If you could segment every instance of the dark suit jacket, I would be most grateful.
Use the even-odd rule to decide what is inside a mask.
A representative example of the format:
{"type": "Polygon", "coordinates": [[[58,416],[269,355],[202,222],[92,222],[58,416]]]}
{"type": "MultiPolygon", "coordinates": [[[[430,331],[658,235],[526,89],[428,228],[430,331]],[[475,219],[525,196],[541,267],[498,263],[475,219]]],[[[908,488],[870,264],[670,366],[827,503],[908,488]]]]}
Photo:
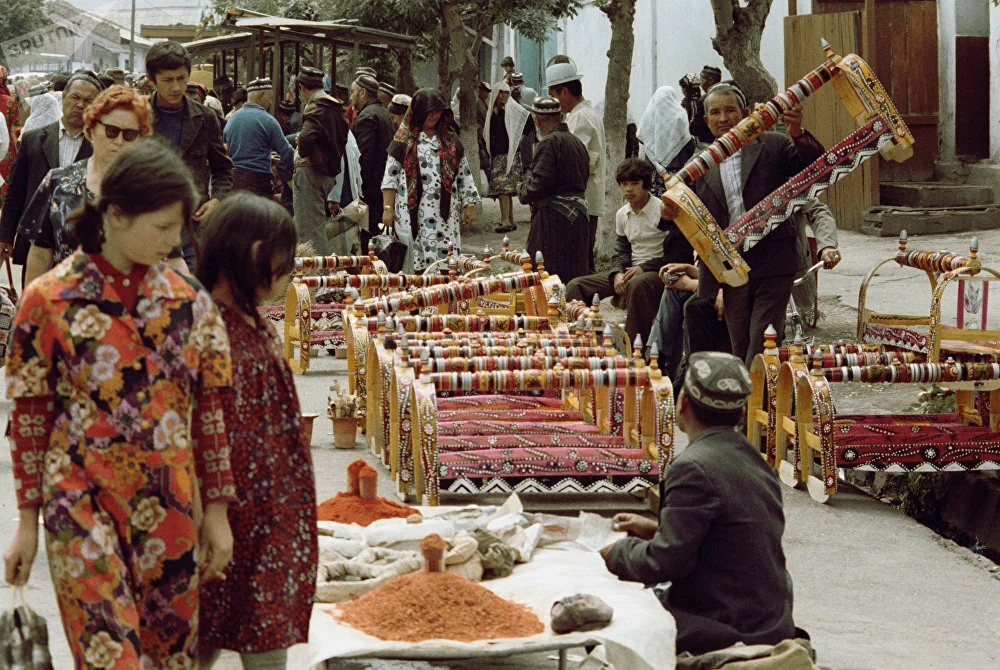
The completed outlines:
{"type": "Polygon", "coordinates": [[[715,427],[704,431],[672,462],[662,487],[659,527],[652,542],[630,537],[613,545],[608,563],[611,572],[626,580],[652,584],[671,582],[663,604],[674,615],[678,629],[677,652],[689,651],[695,655],[729,646],[739,641],[749,644],[774,644],[794,636],[791,582],[781,544],[784,522],[780,486],[776,475],[746,438],[729,427],[715,427]]]}
{"type": "MultiPolygon", "coordinates": [[[[20,147],[14,161],[8,183],[8,188],[0,215],[0,241],[13,242],[23,213],[42,180],[50,169],[59,167],[59,121],[47,126],[24,133],[21,137],[20,147]]],[[[20,265],[24,265],[30,244],[20,238],[15,246],[13,261],[20,265]]],[[[92,147],[85,138],[75,160],[80,160],[92,156],[92,147]]]]}
{"type": "MultiPolygon", "coordinates": [[[[182,158],[192,173],[200,204],[212,198],[223,199],[233,190],[233,164],[225,148],[218,118],[215,113],[189,97],[185,97],[186,107],[180,143],[178,150],[182,158]]],[[[154,93],[150,100],[154,117],[153,126],[154,134],[164,137],[164,130],[157,112],[154,93]]]]}
{"type": "MultiPolygon", "coordinates": [[[[820,156],[825,149],[809,134],[808,141],[793,141],[785,135],[773,132],[766,132],[741,150],[741,168],[744,206],[747,211],[820,156]]],[[[781,275],[791,275],[804,268],[797,250],[798,231],[793,220],[787,220],[770,233],[747,252],[740,251],[751,268],[751,279],[781,275]]],[[[695,192],[721,227],[730,225],[729,212],[719,166],[714,166],[694,186],[695,192]]],[[[710,272],[702,274],[713,285],[708,292],[699,287],[699,294],[714,297],[718,287],[710,272]]]]}
{"type": "Polygon", "coordinates": [[[382,219],[382,209],[383,205],[381,187],[387,160],[387,149],[393,137],[394,130],[387,110],[375,101],[371,101],[360,111],[355,119],[352,130],[360,152],[360,162],[363,200],[369,205],[370,228],[373,229],[382,219]]]}

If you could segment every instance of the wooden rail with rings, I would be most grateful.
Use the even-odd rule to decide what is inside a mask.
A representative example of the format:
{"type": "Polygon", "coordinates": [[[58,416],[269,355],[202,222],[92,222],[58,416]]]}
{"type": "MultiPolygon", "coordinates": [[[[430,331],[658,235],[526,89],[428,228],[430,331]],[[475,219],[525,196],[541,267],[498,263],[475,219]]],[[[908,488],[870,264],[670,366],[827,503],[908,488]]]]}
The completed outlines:
{"type": "Polygon", "coordinates": [[[822,40],[826,61],[785,91],[763,104],[757,105],[752,113],[694,157],[677,173],[667,179],[663,199],[676,205],[681,212],[675,221],[709,269],[721,282],[735,287],[747,282],[750,269],[737,250],[737,245],[750,233],[774,222],[784,220],[808,200],[827,188],[876,152],[890,160],[903,161],[912,155],[913,138],[879,81],[866,63],[853,53],[843,58],[834,54],[828,43],[822,40]],[[729,158],[776,123],[783,114],[832,79],[839,97],[860,128],[781,188],[764,198],[761,204],[723,230],[689,187],[714,166],[729,158]]]}

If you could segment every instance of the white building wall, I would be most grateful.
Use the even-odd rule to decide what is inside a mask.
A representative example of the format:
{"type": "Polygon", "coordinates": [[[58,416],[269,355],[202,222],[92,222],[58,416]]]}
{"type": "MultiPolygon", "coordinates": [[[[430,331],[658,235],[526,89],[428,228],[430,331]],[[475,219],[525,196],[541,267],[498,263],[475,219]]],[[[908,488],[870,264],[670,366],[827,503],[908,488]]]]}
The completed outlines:
{"type": "Polygon", "coordinates": [[[949,162],[955,160],[956,150],[955,124],[956,120],[956,93],[955,89],[956,73],[956,62],[955,39],[957,32],[957,3],[963,0],[938,0],[939,52],[939,106],[938,131],[940,144],[939,161],[949,162]]]}
{"type": "MultiPolygon", "coordinates": [[[[704,65],[712,64],[723,68],[725,78],[731,77],[723,65],[721,56],[712,48],[711,39],[716,33],[710,0],[677,0],[668,4],[651,0],[638,0],[634,25],[635,43],[631,76],[629,109],[637,120],[657,87],[664,85],[678,86],[678,80],[686,73],[699,72],[704,65]]],[[[611,25],[606,15],[594,6],[587,6],[574,18],[562,21],[557,39],[558,52],[567,54],[574,59],[583,75],[584,96],[596,103],[603,101],[607,74],[607,53],[611,38],[611,25]]],[[[775,78],[780,89],[784,83],[784,57],[783,20],[787,13],[787,2],[774,2],[762,39],[761,55],[765,66],[775,78]]],[[[817,48],[817,64],[822,57],[817,48]]]]}

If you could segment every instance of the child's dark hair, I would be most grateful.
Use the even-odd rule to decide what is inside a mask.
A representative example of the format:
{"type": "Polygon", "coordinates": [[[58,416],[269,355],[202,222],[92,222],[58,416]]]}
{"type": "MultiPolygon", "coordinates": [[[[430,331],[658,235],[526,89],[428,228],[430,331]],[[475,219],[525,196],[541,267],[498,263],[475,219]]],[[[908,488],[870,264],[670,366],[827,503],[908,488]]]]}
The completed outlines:
{"type": "Polygon", "coordinates": [[[650,190],[652,183],[653,168],[651,164],[644,160],[635,157],[625,158],[618,167],[615,176],[616,182],[620,184],[624,182],[635,181],[641,181],[645,190],[650,190]]]}
{"type": "Polygon", "coordinates": [[[127,216],[132,217],[157,211],[176,203],[182,203],[185,225],[190,225],[189,220],[194,210],[196,194],[190,172],[176,151],[157,139],[146,139],[123,149],[105,170],[100,185],[101,196],[93,201],[87,201],[83,208],[74,212],[70,220],[84,253],[100,253],[104,239],[103,215],[112,204],[117,207],[127,216]]]}
{"type": "Polygon", "coordinates": [[[290,273],[293,269],[297,238],[293,220],[285,208],[272,200],[245,192],[237,192],[226,198],[199,228],[200,249],[196,267],[198,279],[209,292],[224,277],[237,304],[247,314],[257,318],[257,291],[270,287],[275,277],[290,273]],[[256,258],[252,250],[259,241],[256,258]]]}
{"type": "Polygon", "coordinates": [[[189,72],[191,71],[191,60],[187,49],[180,43],[168,40],[155,43],[146,54],[145,61],[147,76],[155,84],[155,77],[158,72],[164,70],[172,70],[186,67],[189,72]]]}

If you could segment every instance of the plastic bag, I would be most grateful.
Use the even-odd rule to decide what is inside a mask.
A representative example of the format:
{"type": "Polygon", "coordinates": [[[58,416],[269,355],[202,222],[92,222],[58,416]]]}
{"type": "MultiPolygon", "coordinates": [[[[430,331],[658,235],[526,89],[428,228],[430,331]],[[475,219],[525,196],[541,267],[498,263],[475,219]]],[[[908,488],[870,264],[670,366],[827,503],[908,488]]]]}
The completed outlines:
{"type": "Polygon", "coordinates": [[[52,670],[53,666],[48,646],[48,634],[46,620],[36,613],[25,603],[23,589],[16,589],[13,594],[11,609],[0,615],[0,668],[15,670],[52,670]],[[20,594],[21,606],[16,604],[20,594]]]}

